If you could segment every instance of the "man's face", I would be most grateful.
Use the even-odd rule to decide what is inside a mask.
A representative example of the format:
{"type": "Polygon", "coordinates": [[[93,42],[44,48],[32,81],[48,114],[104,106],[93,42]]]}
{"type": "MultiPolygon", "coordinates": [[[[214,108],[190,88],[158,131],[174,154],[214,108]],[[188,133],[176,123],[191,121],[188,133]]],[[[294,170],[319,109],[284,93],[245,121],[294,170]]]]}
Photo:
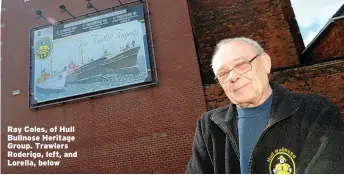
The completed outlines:
{"type": "Polygon", "coordinates": [[[244,42],[240,41],[235,41],[222,47],[218,52],[217,56],[216,67],[215,74],[218,79],[223,75],[229,75],[225,78],[228,78],[225,83],[220,83],[226,94],[233,104],[241,105],[242,104],[252,104],[259,103],[259,101],[262,97],[267,89],[269,85],[268,76],[271,67],[270,58],[267,54],[262,54],[258,56],[256,52],[252,47],[244,42]],[[248,70],[247,68],[251,69],[241,75],[240,74],[241,67],[243,71],[244,70],[248,70]],[[235,68],[234,72],[233,70],[228,73],[229,70],[233,69],[235,68]],[[250,60],[256,56],[255,60],[250,60]],[[251,63],[247,62],[251,61],[251,63]]]}

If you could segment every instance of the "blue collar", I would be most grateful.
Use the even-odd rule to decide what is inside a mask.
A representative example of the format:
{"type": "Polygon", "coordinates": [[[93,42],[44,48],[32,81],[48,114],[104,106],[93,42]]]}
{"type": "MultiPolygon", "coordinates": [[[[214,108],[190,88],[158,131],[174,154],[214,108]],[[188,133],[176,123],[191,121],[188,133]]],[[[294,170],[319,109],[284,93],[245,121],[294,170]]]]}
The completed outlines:
{"type": "Polygon", "coordinates": [[[263,103],[256,107],[250,108],[237,108],[238,118],[251,118],[256,116],[260,116],[258,115],[263,112],[269,111],[271,110],[272,100],[273,92],[263,103]]]}

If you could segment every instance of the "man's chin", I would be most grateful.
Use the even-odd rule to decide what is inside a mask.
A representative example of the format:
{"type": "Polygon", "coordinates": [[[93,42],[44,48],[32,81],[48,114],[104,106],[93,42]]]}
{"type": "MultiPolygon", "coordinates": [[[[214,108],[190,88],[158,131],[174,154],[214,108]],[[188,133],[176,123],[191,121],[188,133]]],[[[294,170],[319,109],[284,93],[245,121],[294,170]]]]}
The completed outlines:
{"type": "Polygon", "coordinates": [[[242,104],[249,103],[251,98],[249,98],[245,95],[240,95],[242,96],[236,96],[234,99],[236,104],[242,104]]]}

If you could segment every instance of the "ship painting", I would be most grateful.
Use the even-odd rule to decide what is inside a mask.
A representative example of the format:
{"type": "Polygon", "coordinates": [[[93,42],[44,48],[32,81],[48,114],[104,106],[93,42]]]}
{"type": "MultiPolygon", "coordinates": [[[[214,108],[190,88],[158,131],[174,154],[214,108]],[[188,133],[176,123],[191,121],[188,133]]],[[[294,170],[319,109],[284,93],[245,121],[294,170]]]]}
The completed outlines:
{"type": "MultiPolygon", "coordinates": [[[[97,81],[102,78],[102,74],[103,75],[114,72],[116,70],[125,69],[130,68],[137,67],[137,57],[140,47],[133,44],[131,47],[127,44],[126,48],[121,47],[121,53],[117,54],[118,55],[109,54],[104,50],[104,55],[100,58],[96,60],[90,60],[90,62],[74,69],[66,78],[66,84],[70,84],[90,82],[97,81]]],[[[81,48],[81,57],[83,61],[83,52],[81,48]]]]}
{"type": "Polygon", "coordinates": [[[36,81],[36,89],[39,90],[49,90],[60,91],[64,91],[65,84],[68,73],[67,67],[64,67],[63,70],[59,71],[53,71],[52,62],[52,57],[50,57],[50,73],[46,71],[47,70],[41,68],[41,72],[40,76],[36,81]]]}
{"type": "Polygon", "coordinates": [[[106,56],[107,60],[106,58],[104,62],[104,65],[101,66],[106,69],[120,69],[133,67],[137,67],[137,57],[140,47],[136,47],[128,49],[117,55],[112,57],[106,56]]]}
{"type": "MultiPolygon", "coordinates": [[[[121,47],[121,53],[115,55],[113,54],[108,54],[106,50],[103,56],[96,60],[90,59],[88,63],[84,64],[83,51],[81,47],[80,51],[81,61],[81,66],[78,66],[72,62],[70,62],[68,68],[64,66],[63,70],[49,73],[44,69],[41,70],[41,74],[36,82],[36,86],[37,90],[45,90],[43,91],[52,90],[56,92],[63,91],[68,84],[76,84],[88,82],[92,82],[101,80],[103,75],[114,72],[116,70],[132,68],[137,68],[137,57],[140,47],[141,46],[135,46],[133,41],[133,45],[126,45],[126,47],[121,47]]],[[[51,58],[50,64],[52,71],[52,58],[51,58]]]]}

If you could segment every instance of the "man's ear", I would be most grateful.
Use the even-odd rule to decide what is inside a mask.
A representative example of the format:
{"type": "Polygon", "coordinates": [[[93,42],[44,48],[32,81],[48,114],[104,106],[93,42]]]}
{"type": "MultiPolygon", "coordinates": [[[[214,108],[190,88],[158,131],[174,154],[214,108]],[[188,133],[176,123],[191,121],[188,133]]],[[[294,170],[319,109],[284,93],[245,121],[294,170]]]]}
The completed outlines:
{"type": "Polygon", "coordinates": [[[267,74],[270,74],[271,70],[271,60],[270,56],[266,53],[265,53],[261,56],[263,56],[263,65],[265,70],[267,74]]]}

